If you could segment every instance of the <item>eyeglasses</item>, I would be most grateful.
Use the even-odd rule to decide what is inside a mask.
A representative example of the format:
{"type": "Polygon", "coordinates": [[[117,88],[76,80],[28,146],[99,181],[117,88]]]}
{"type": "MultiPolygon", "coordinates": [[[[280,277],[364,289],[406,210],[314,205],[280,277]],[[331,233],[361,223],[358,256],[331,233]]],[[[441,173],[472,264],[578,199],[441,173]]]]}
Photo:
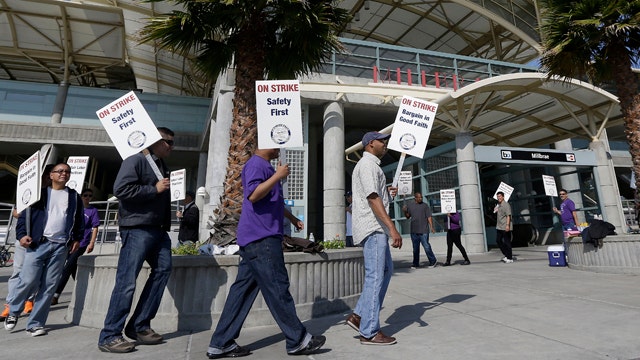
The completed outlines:
{"type": "Polygon", "coordinates": [[[175,146],[174,145],[174,140],[161,139],[163,140],[163,141],[171,147],[175,146]]]}
{"type": "Polygon", "coordinates": [[[72,172],[69,170],[65,170],[59,169],[61,170],[54,170],[50,172],[60,174],[64,173],[69,174],[72,172]]]}
{"type": "Polygon", "coordinates": [[[567,195],[567,193],[561,193],[558,195],[567,195]]]}
{"type": "Polygon", "coordinates": [[[91,194],[82,194],[82,197],[85,198],[90,198],[94,196],[91,194]]]}

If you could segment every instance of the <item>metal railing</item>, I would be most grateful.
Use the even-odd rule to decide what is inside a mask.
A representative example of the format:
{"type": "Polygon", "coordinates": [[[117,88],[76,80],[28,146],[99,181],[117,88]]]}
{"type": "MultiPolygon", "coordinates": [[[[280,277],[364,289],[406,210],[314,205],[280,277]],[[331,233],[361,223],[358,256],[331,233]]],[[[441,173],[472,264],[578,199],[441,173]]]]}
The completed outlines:
{"type": "Polygon", "coordinates": [[[375,82],[416,86],[429,86],[457,89],[474,82],[495,76],[514,73],[533,72],[539,72],[538,67],[438,52],[345,38],[340,39],[346,49],[345,53],[334,52],[330,61],[325,64],[319,72],[324,73],[362,78],[368,78],[375,82]]]}

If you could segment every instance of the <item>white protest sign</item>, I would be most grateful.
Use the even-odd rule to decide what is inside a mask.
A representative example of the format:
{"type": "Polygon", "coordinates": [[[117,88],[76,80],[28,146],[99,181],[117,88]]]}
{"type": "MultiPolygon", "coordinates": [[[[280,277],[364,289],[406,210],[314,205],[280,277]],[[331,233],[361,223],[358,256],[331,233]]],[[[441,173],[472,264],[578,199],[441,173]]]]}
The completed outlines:
{"type": "Polygon", "coordinates": [[[256,81],[256,103],[258,138],[258,149],[303,147],[302,117],[299,84],[298,80],[277,80],[275,81],[256,81]]]}
{"type": "Polygon", "coordinates": [[[455,189],[441,189],[440,192],[441,212],[446,214],[447,213],[456,213],[456,204],[455,189]]]}
{"type": "Polygon", "coordinates": [[[20,165],[18,175],[18,179],[16,195],[16,211],[21,212],[32,204],[36,202],[40,199],[41,191],[40,153],[37,151],[20,165]]]}
{"type": "Polygon", "coordinates": [[[101,122],[122,158],[125,159],[145,149],[162,138],[154,123],[147,113],[135,92],[132,91],[97,111],[96,113],[101,122]]]}
{"type": "Polygon", "coordinates": [[[175,170],[170,173],[170,183],[171,201],[176,201],[184,199],[186,195],[186,185],[185,181],[186,177],[186,169],[181,169],[179,170],[175,170]]]}
{"type": "Polygon", "coordinates": [[[71,156],[67,159],[67,163],[71,169],[71,173],[68,181],[66,184],[66,186],[77,191],[81,191],[83,186],[86,173],[88,167],[89,157],[87,156],[71,156]]]}
{"type": "Polygon", "coordinates": [[[558,196],[557,188],[556,187],[555,180],[553,176],[546,175],[542,175],[543,183],[545,191],[546,196],[554,196],[554,197],[558,196]]]}
{"type": "Polygon", "coordinates": [[[413,190],[412,177],[412,172],[410,171],[401,171],[397,187],[398,187],[398,195],[408,195],[412,194],[413,190]]]}
{"type": "Polygon", "coordinates": [[[514,189],[514,188],[507,184],[503,182],[501,182],[493,196],[493,198],[497,200],[497,193],[499,192],[503,192],[504,194],[504,201],[508,201],[514,189]]]}
{"type": "Polygon", "coordinates": [[[407,96],[403,96],[394,124],[391,136],[388,143],[388,148],[399,152],[408,154],[416,157],[423,158],[426,148],[437,110],[438,104],[407,96]]]}

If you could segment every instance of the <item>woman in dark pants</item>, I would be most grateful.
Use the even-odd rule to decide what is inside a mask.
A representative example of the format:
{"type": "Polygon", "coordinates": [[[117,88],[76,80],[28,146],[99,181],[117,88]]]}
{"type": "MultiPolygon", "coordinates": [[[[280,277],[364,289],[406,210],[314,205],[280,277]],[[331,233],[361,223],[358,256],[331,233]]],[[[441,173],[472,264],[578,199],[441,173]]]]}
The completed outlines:
{"type": "Polygon", "coordinates": [[[461,237],[460,216],[459,212],[454,213],[447,213],[448,219],[447,242],[447,257],[444,266],[451,266],[451,262],[453,243],[459,249],[464,259],[463,265],[469,265],[470,263],[469,259],[465,250],[461,242],[461,237]]]}

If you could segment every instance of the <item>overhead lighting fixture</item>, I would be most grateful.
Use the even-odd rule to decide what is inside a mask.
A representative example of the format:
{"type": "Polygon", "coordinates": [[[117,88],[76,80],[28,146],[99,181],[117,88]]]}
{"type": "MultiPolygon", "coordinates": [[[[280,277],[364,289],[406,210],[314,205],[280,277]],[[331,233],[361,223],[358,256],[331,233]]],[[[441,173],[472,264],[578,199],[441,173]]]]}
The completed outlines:
{"type": "Polygon", "coordinates": [[[365,2],[364,0],[364,8],[365,10],[369,10],[370,8],[370,1],[366,0],[365,2]]]}
{"type": "Polygon", "coordinates": [[[356,22],[360,21],[360,12],[356,12],[355,15],[354,19],[355,19],[356,22]]]}

